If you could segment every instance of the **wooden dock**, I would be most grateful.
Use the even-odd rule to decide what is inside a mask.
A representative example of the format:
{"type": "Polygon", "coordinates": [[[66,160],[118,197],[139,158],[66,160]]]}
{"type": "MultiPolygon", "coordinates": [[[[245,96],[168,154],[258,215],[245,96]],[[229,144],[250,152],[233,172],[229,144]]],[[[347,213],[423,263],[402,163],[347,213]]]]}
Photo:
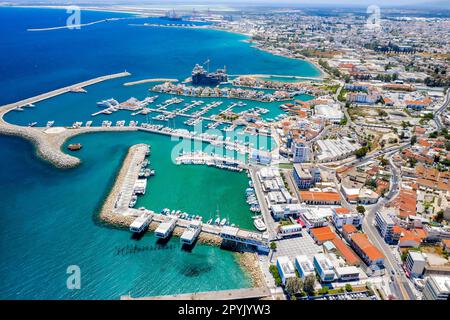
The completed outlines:
{"type": "Polygon", "coordinates": [[[243,289],[227,290],[204,292],[171,295],[147,297],[139,297],[135,298],[128,295],[121,296],[119,300],[230,300],[253,299],[259,299],[269,297],[271,296],[271,292],[269,288],[265,287],[263,288],[247,288],[243,289]]]}

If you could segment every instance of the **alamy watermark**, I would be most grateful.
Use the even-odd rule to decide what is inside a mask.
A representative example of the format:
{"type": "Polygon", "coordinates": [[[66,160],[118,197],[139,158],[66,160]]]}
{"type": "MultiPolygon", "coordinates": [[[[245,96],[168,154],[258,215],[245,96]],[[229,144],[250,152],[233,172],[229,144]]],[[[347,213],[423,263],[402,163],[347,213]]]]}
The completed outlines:
{"type": "Polygon", "coordinates": [[[68,6],[66,12],[69,16],[66,21],[66,25],[69,30],[80,29],[81,29],[81,8],[78,6],[68,6]]]}
{"type": "Polygon", "coordinates": [[[366,28],[372,31],[378,32],[381,31],[381,11],[379,6],[375,5],[371,5],[367,8],[366,13],[369,15],[366,22],[366,28]]]}
{"type": "Polygon", "coordinates": [[[79,266],[77,265],[71,265],[67,267],[66,273],[69,275],[67,279],[66,284],[67,289],[72,290],[77,290],[81,289],[81,270],[79,266]]]}

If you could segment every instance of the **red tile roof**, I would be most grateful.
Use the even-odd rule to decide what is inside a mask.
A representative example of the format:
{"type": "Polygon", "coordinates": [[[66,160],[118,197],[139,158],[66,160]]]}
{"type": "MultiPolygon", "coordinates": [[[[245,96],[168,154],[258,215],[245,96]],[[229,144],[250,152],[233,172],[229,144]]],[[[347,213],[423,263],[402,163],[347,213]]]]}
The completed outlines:
{"type": "Polygon", "coordinates": [[[384,256],[369,240],[367,236],[367,235],[360,233],[356,233],[351,236],[351,239],[360,250],[372,261],[378,260],[384,258],[384,256]]]}

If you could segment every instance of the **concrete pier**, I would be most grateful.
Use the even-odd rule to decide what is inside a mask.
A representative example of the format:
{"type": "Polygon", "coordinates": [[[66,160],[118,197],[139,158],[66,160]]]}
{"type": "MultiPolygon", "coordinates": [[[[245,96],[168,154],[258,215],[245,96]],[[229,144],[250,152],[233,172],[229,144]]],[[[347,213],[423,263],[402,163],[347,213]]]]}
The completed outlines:
{"type": "Polygon", "coordinates": [[[7,135],[18,136],[30,141],[35,145],[38,156],[50,162],[57,167],[62,168],[70,168],[79,165],[80,160],[61,151],[61,147],[66,140],[71,137],[82,133],[104,131],[119,131],[130,130],[130,128],[82,128],[74,129],[54,128],[50,130],[46,128],[26,127],[10,124],[3,119],[4,115],[12,110],[57,96],[69,92],[78,91],[83,88],[100,82],[116,78],[128,76],[131,73],[125,72],[114,74],[100,77],[55,90],[30,98],[26,99],[0,107],[0,134],[7,135]]]}

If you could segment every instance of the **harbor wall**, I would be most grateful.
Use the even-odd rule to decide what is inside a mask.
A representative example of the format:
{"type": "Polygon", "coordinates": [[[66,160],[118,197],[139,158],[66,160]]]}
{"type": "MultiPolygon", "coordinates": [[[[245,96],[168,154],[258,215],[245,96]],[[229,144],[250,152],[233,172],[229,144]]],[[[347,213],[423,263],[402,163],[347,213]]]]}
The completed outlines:
{"type": "Polygon", "coordinates": [[[78,134],[96,131],[105,131],[104,128],[92,128],[68,129],[58,133],[46,133],[44,128],[25,127],[11,124],[6,122],[3,118],[5,114],[16,108],[31,104],[57,96],[65,93],[79,90],[83,88],[103,81],[127,76],[131,73],[125,72],[103,76],[65,87],[42,94],[0,107],[0,135],[17,136],[32,142],[36,149],[36,154],[44,160],[49,162],[59,168],[64,169],[72,168],[77,166],[82,162],[78,158],[65,153],[61,149],[61,147],[67,139],[78,134]]]}

